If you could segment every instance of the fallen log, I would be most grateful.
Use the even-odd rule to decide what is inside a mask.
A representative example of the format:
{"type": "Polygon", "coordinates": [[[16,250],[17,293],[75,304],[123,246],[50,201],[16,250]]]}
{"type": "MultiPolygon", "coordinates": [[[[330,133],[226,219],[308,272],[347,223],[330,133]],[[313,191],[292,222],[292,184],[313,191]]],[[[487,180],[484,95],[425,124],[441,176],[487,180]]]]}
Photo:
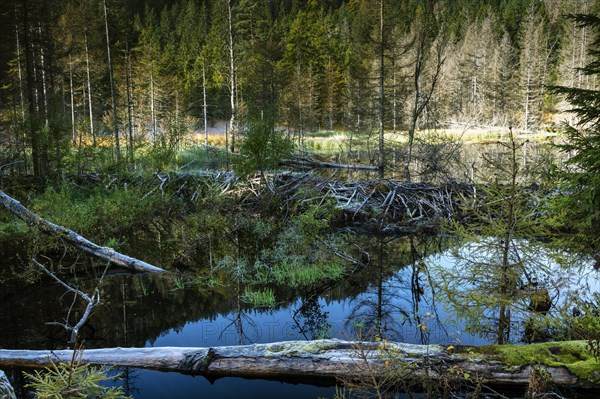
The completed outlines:
{"type": "Polygon", "coordinates": [[[82,251],[100,259],[105,260],[117,266],[140,272],[164,272],[164,270],[140,260],[118,252],[111,248],[100,246],[92,242],[75,232],[46,220],[23,206],[20,202],[0,191],[0,204],[4,206],[10,213],[22,220],[28,225],[35,228],[44,233],[62,238],[67,242],[82,251]]]}
{"type": "Polygon", "coordinates": [[[318,168],[333,169],[359,170],[370,171],[378,171],[380,167],[371,165],[351,164],[342,164],[330,162],[324,162],[318,161],[311,159],[285,159],[280,163],[287,166],[293,166],[303,168],[314,169],[318,168]]]}
{"type": "Polygon", "coordinates": [[[3,399],[16,399],[16,396],[14,390],[5,374],[1,369],[0,371],[0,398],[3,399]]]}
{"type": "MultiPolygon", "coordinates": [[[[388,342],[358,342],[331,339],[327,340],[280,342],[276,343],[202,348],[167,347],[147,348],[122,348],[88,349],[81,352],[81,361],[89,364],[153,369],[199,375],[211,378],[230,376],[278,379],[285,378],[354,379],[379,377],[396,370],[402,378],[420,379],[425,376],[429,379],[440,380],[456,374],[455,370],[460,370],[463,376],[471,376],[486,384],[512,386],[527,386],[533,370],[544,372],[555,386],[582,388],[598,387],[600,367],[596,362],[596,371],[590,373],[588,366],[580,368],[581,356],[573,357],[571,351],[585,349],[585,342],[554,343],[479,347],[446,347],[438,345],[418,345],[388,342]],[[540,354],[545,352],[552,353],[553,362],[540,354]],[[508,353],[518,353],[519,364],[508,353]],[[525,355],[538,353],[538,359],[525,355]],[[560,356],[561,351],[565,351],[563,362],[560,356]]],[[[72,350],[45,351],[35,350],[0,350],[0,367],[42,367],[58,361],[71,361],[72,350]]]]}

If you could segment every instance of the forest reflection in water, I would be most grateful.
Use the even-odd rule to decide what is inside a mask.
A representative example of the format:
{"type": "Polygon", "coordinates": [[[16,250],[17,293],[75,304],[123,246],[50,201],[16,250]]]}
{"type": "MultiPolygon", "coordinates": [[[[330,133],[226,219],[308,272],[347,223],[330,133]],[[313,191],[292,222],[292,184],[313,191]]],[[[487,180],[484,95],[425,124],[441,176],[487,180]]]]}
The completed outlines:
{"type": "MultiPolygon", "coordinates": [[[[263,288],[272,291],[275,302],[269,306],[254,306],[244,299],[245,287],[238,281],[206,279],[206,265],[198,265],[191,270],[172,270],[163,275],[113,273],[102,284],[102,304],[93,314],[82,333],[87,348],[123,346],[174,346],[199,347],[324,338],[361,339],[388,339],[411,343],[480,345],[491,342],[486,336],[467,333],[464,324],[450,306],[443,306],[443,293],[436,288],[440,270],[451,269],[460,262],[456,255],[469,250],[470,246],[448,237],[412,236],[395,237],[354,235],[344,232],[337,248],[364,258],[360,266],[347,265],[348,273],[336,280],[326,279],[312,285],[294,288],[283,284],[273,284],[263,288]]],[[[29,283],[27,275],[4,279],[0,284],[0,347],[14,349],[62,348],[66,344],[65,333],[60,327],[46,324],[53,321],[63,321],[73,301],[72,295],[65,295],[63,288],[45,279],[29,283]]],[[[132,392],[136,397],[159,397],[151,387],[161,380],[170,385],[181,378],[181,398],[187,389],[207,389],[203,379],[137,370],[133,370],[129,384],[143,394],[132,392]]],[[[18,252],[9,255],[8,247],[3,246],[3,263],[17,272],[20,268],[15,265],[23,254],[18,252]]],[[[90,289],[96,282],[93,268],[79,280],[81,290],[90,289]]],[[[332,392],[303,384],[308,396],[331,396],[332,392]]],[[[516,325],[511,340],[518,342],[522,336],[523,325],[516,325]]],[[[552,265],[557,275],[569,274],[557,265],[552,265]]],[[[526,317],[515,314],[513,321],[522,324],[526,317]]],[[[220,382],[210,386],[210,393],[224,386],[220,382]]],[[[132,253],[149,247],[147,241],[142,248],[132,248],[132,253]]],[[[559,292],[550,291],[553,298],[559,297],[559,292]]],[[[260,381],[247,384],[260,386],[260,381]]],[[[543,261],[553,262],[550,256],[543,261]]]]}
{"type": "MultiPolygon", "coordinates": [[[[415,343],[450,343],[481,344],[487,342],[485,338],[465,332],[457,317],[434,294],[440,268],[450,268],[459,262],[451,248],[469,248],[450,238],[409,236],[399,237],[345,236],[347,248],[359,248],[362,254],[369,257],[368,262],[338,280],[326,280],[310,286],[293,288],[283,285],[270,285],[275,301],[272,306],[254,306],[243,298],[245,287],[233,281],[211,281],[178,271],[172,271],[163,275],[115,274],[106,279],[102,287],[103,303],[94,313],[82,333],[88,347],[135,346],[195,346],[228,345],[271,342],[282,340],[336,337],[349,339],[356,338],[358,334],[415,343]]],[[[46,323],[64,320],[73,299],[71,295],[65,295],[63,288],[46,279],[31,284],[19,277],[3,280],[0,301],[0,348],[58,348],[64,345],[64,331],[46,323]]],[[[88,276],[80,281],[81,287],[93,286],[96,281],[88,276]]],[[[569,273],[556,267],[556,272],[562,276],[569,273]]],[[[552,298],[559,294],[551,291],[552,298]]]]}

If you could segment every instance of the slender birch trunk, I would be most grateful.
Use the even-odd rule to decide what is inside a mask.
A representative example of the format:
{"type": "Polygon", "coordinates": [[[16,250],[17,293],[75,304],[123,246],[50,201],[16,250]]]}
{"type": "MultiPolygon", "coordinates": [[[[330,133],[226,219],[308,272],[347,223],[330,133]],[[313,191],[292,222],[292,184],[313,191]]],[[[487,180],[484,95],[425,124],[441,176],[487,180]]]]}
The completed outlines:
{"type": "Polygon", "coordinates": [[[118,122],[116,102],[116,93],[114,79],[114,71],[112,59],[111,55],[110,42],[109,28],[108,21],[108,16],[106,4],[106,0],[103,0],[103,4],[105,24],[105,28],[107,47],[107,55],[109,70],[109,76],[111,92],[111,96],[114,130],[116,160],[118,164],[120,161],[120,148],[119,137],[118,122]]]}
{"type": "Polygon", "coordinates": [[[70,95],[70,102],[71,124],[71,139],[73,143],[76,143],[76,138],[77,140],[76,133],[75,118],[74,95],[73,76],[72,65],[72,61],[69,55],[69,73],[70,95]]]}
{"type": "Polygon", "coordinates": [[[236,119],[236,95],[235,86],[236,82],[235,59],[234,46],[233,31],[232,8],[232,0],[227,0],[228,16],[229,56],[230,66],[229,64],[230,74],[230,100],[231,112],[230,123],[231,145],[231,152],[234,153],[235,151],[236,119]]]}
{"type": "Polygon", "coordinates": [[[90,66],[89,55],[88,41],[87,34],[87,30],[84,29],[84,46],[85,52],[86,70],[88,101],[89,125],[90,129],[90,133],[92,137],[92,143],[93,147],[96,147],[96,136],[94,128],[93,109],[92,91],[90,66]]]}

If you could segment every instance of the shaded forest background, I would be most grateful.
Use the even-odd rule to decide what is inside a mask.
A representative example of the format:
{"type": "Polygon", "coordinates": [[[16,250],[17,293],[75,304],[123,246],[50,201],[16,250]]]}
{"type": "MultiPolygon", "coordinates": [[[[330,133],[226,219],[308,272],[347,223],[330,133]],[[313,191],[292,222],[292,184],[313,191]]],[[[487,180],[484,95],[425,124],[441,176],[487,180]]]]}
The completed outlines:
{"type": "MultiPolygon", "coordinates": [[[[0,68],[2,121],[1,140],[23,154],[31,152],[33,173],[39,175],[63,169],[64,155],[73,147],[111,147],[113,160],[134,160],[134,151],[149,140],[168,150],[180,145],[184,137],[204,140],[203,129],[219,120],[227,120],[231,131],[241,133],[248,121],[269,118],[295,137],[319,130],[371,131],[408,131],[444,127],[512,127],[526,131],[555,128],[563,119],[573,123],[568,104],[546,89],[550,84],[595,90],[598,77],[583,74],[579,69],[589,63],[587,49],[593,39],[588,29],[564,17],[569,13],[597,13],[598,4],[591,0],[409,0],[405,1],[339,0],[185,0],[177,1],[87,0],[83,1],[15,0],[1,2],[0,68]]],[[[236,151],[235,133],[228,145],[236,151]]]]}

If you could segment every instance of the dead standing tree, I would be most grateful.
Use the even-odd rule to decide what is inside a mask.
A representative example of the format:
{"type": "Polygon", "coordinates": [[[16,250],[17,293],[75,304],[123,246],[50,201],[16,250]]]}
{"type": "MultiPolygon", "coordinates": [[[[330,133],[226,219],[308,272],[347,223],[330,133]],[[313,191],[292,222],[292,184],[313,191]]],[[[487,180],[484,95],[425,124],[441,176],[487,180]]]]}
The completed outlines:
{"type": "Polygon", "coordinates": [[[418,120],[425,110],[431,100],[439,79],[442,67],[445,61],[443,53],[443,49],[445,45],[445,33],[442,26],[436,26],[439,24],[433,10],[422,11],[421,21],[417,20],[414,24],[414,45],[413,84],[414,97],[410,114],[410,119],[408,131],[408,139],[407,150],[404,175],[407,181],[411,182],[410,166],[412,159],[415,132],[417,128],[418,120]],[[429,57],[436,57],[432,66],[433,70],[429,82],[426,82],[426,75],[429,64],[429,57]]]}

